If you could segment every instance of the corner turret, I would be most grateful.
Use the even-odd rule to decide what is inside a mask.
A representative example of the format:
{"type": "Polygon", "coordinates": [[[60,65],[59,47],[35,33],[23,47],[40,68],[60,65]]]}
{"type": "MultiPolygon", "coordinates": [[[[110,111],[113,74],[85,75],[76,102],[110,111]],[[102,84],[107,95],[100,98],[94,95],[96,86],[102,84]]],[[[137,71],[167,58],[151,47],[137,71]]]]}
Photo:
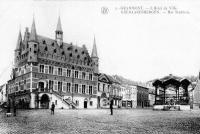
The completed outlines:
{"type": "Polygon", "coordinates": [[[97,52],[96,41],[94,36],[94,38],[93,47],[91,57],[94,63],[94,71],[95,73],[99,73],[99,60],[97,52]]]}
{"type": "Polygon", "coordinates": [[[32,24],[31,31],[28,43],[28,52],[29,50],[28,57],[28,62],[37,62],[37,56],[39,44],[38,42],[36,30],[35,23],[35,21],[33,17],[33,22],[32,24]]]}

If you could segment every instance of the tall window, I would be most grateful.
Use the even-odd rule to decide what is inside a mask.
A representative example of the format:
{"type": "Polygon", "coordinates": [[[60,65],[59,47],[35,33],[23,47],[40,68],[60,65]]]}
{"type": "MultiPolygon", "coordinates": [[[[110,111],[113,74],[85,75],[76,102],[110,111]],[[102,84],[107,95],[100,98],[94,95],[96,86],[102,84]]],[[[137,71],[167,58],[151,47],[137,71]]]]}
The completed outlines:
{"type": "Polygon", "coordinates": [[[67,92],[70,92],[71,84],[72,83],[67,83],[67,92]]]}
{"type": "Polygon", "coordinates": [[[85,93],[86,86],[84,85],[82,85],[82,94],[86,94],[85,93]]]}
{"type": "Polygon", "coordinates": [[[75,84],[75,93],[78,93],[78,84],[75,84]]]}
{"type": "Polygon", "coordinates": [[[67,77],[70,77],[71,75],[71,70],[67,69],[67,77]]]}
{"type": "Polygon", "coordinates": [[[62,68],[58,68],[58,75],[62,75],[62,68]]]}
{"type": "Polygon", "coordinates": [[[49,88],[50,90],[53,89],[53,81],[51,80],[49,80],[49,88]]]}
{"type": "Polygon", "coordinates": [[[39,67],[39,71],[40,73],[44,73],[44,65],[40,65],[39,67]]]}
{"type": "Polygon", "coordinates": [[[89,80],[92,80],[92,74],[89,74],[89,80]]]}
{"type": "Polygon", "coordinates": [[[62,91],[62,82],[59,81],[58,84],[58,91],[62,91]]]}
{"type": "Polygon", "coordinates": [[[89,94],[92,95],[92,86],[89,86],[89,94]]]}
{"type": "Polygon", "coordinates": [[[98,91],[100,91],[100,83],[98,83],[98,91]]]}
{"type": "Polygon", "coordinates": [[[75,71],[75,78],[78,78],[78,71],[75,71]]]}
{"type": "Polygon", "coordinates": [[[105,84],[103,84],[103,93],[105,90],[105,84]]]}
{"type": "Polygon", "coordinates": [[[49,66],[49,74],[53,74],[54,67],[53,66],[49,66]]]}
{"type": "Polygon", "coordinates": [[[85,79],[86,75],[86,73],[84,72],[82,72],[82,79],[85,79]]]}

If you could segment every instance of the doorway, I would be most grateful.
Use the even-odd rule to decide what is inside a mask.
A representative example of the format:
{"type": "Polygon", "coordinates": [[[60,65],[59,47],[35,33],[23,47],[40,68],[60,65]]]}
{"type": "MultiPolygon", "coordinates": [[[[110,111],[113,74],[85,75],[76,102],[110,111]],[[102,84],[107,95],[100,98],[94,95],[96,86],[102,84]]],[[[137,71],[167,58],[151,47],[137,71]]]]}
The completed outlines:
{"type": "Polygon", "coordinates": [[[87,108],[87,101],[84,101],[84,108],[87,108]]]}
{"type": "Polygon", "coordinates": [[[48,95],[47,94],[43,94],[41,98],[41,103],[40,101],[41,105],[41,108],[48,109],[49,107],[49,100],[50,102],[48,95]]]}

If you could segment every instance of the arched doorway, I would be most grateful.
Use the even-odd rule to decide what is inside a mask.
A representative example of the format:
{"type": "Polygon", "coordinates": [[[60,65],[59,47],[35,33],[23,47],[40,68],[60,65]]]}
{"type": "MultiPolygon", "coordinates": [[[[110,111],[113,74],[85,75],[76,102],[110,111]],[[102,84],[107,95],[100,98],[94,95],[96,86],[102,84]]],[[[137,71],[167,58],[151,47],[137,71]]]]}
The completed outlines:
{"type": "Polygon", "coordinates": [[[43,94],[40,101],[41,105],[41,108],[48,109],[49,107],[49,102],[50,100],[47,94],[43,94]]]}

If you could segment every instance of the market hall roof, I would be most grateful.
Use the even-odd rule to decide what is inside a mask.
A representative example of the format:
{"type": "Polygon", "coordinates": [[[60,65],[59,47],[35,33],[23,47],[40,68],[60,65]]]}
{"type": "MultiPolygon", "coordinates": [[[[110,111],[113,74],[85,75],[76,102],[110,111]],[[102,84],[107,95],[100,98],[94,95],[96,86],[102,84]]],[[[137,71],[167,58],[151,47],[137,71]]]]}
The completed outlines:
{"type": "Polygon", "coordinates": [[[153,81],[153,86],[165,86],[171,84],[177,86],[181,86],[179,85],[186,86],[187,86],[191,83],[188,79],[172,75],[173,74],[169,74],[169,75],[164,77],[160,79],[157,79],[153,81]]]}

